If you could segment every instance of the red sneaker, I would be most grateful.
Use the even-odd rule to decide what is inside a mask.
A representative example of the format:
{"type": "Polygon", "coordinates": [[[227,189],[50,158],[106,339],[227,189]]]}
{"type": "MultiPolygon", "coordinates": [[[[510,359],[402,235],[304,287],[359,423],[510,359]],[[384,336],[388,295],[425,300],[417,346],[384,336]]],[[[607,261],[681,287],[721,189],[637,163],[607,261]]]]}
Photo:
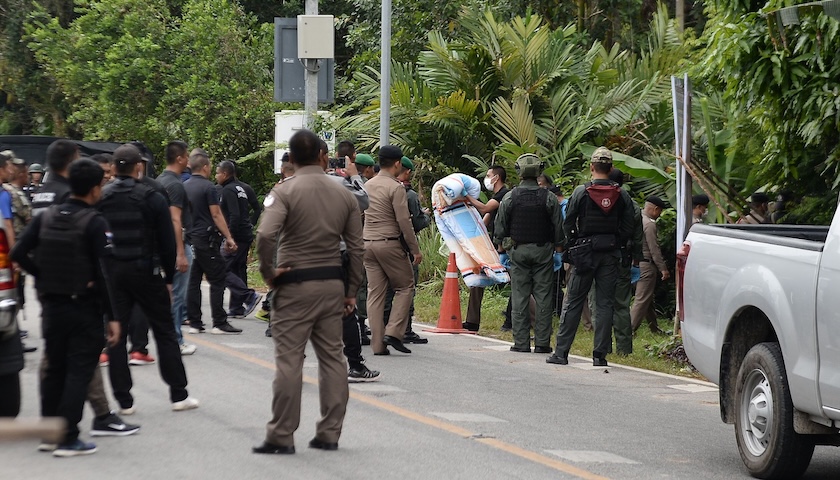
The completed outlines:
{"type": "Polygon", "coordinates": [[[144,354],[140,352],[133,352],[130,354],[129,365],[147,365],[155,363],[155,358],[147,354],[144,354]]]}
{"type": "Polygon", "coordinates": [[[101,367],[105,367],[109,365],[109,358],[107,353],[103,352],[102,352],[99,357],[99,364],[101,367]]]}

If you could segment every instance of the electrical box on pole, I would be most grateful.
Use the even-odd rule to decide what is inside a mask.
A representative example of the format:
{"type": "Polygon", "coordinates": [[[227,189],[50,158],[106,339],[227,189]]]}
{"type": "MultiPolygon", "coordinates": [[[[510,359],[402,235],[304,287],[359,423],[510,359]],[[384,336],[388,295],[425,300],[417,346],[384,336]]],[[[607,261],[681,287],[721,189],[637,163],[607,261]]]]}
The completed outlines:
{"type": "Polygon", "coordinates": [[[298,44],[298,58],[303,59],[330,59],[334,58],[334,17],[331,15],[299,15],[297,24],[298,44]]]}
{"type": "MultiPolygon", "coordinates": [[[[305,96],[304,62],[298,55],[298,23],[297,18],[275,18],[274,65],[274,102],[293,103],[304,102],[305,96]]],[[[318,72],[318,102],[323,103],[333,103],[335,79],[334,72],[334,59],[328,58],[320,61],[318,72]]]]}

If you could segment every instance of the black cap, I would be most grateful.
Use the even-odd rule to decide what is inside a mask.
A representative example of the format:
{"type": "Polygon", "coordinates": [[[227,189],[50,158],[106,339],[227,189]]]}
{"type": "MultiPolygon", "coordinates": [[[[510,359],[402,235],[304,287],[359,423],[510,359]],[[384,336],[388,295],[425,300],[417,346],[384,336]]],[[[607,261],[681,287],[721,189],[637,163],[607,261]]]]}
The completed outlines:
{"type": "Polygon", "coordinates": [[[548,189],[550,192],[556,195],[558,195],[562,194],[561,188],[560,187],[556,185],[553,185],[548,188],[548,189]]]}
{"type": "Polygon", "coordinates": [[[392,145],[387,145],[380,148],[378,155],[380,159],[399,160],[404,156],[402,151],[399,147],[392,145]]]}
{"type": "Polygon", "coordinates": [[[138,163],[143,161],[141,154],[138,148],[130,144],[125,144],[116,149],[113,154],[113,160],[115,164],[125,165],[131,163],[138,163]]]}
{"type": "Polygon", "coordinates": [[[662,199],[657,196],[653,195],[646,197],[645,201],[654,205],[662,209],[666,208],[666,204],[665,203],[662,199]]]}
{"type": "Polygon", "coordinates": [[[755,192],[751,197],[751,202],[755,204],[759,204],[768,203],[769,201],[769,196],[766,194],[762,192],[755,192]]]}
{"type": "Polygon", "coordinates": [[[710,202],[710,200],[708,196],[704,194],[697,194],[699,195],[694,195],[692,198],[692,202],[693,206],[699,206],[697,205],[707,206],[710,202]]]}

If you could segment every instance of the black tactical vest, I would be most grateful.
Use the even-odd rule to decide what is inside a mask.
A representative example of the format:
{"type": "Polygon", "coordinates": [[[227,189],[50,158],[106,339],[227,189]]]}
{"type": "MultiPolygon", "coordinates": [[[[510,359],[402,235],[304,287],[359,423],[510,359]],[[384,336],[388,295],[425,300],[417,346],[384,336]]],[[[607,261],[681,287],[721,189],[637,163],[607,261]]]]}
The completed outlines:
{"type": "MultiPolygon", "coordinates": [[[[578,237],[588,237],[593,235],[606,234],[618,235],[619,229],[620,217],[625,207],[622,195],[619,195],[616,200],[617,204],[606,214],[602,209],[589,194],[588,190],[584,190],[585,199],[581,203],[581,210],[578,221],[579,229],[578,237]]],[[[585,187],[590,187],[591,182],[588,182],[585,187]]]]}
{"type": "Polygon", "coordinates": [[[548,190],[543,188],[533,189],[525,189],[517,187],[511,192],[512,197],[510,217],[510,237],[518,244],[534,243],[539,244],[553,242],[553,228],[546,204],[548,190]]]}
{"type": "Polygon", "coordinates": [[[88,284],[95,280],[94,260],[89,253],[90,247],[85,237],[85,232],[89,222],[99,213],[91,208],[86,208],[73,213],[62,211],[57,204],[43,212],[39,234],[39,244],[35,254],[35,262],[41,272],[36,279],[36,288],[40,294],[79,295],[88,293],[88,284]]]}
{"type": "Polygon", "coordinates": [[[70,193],[69,183],[65,180],[58,180],[57,178],[46,183],[41,184],[33,195],[31,205],[33,217],[37,216],[51,206],[61,204],[69,197],[70,193]]]}
{"type": "Polygon", "coordinates": [[[151,259],[155,249],[155,234],[151,210],[148,204],[148,197],[154,193],[153,189],[146,185],[137,183],[132,179],[119,179],[104,189],[100,203],[96,206],[108,222],[111,229],[112,239],[112,256],[118,260],[128,260],[151,259]]]}

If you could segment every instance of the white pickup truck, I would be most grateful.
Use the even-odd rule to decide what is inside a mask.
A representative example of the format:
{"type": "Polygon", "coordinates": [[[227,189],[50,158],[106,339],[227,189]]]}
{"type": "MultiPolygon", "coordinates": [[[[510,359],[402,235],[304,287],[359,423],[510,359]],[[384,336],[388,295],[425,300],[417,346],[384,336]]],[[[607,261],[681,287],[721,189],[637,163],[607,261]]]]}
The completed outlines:
{"type": "Polygon", "coordinates": [[[735,425],[737,444],[743,461],[752,476],[768,479],[791,479],[800,477],[807,468],[816,445],[840,445],[840,258],[840,212],[839,208],[830,227],[766,225],[694,225],[678,254],[677,269],[679,278],[678,299],[684,346],[690,360],[700,373],[719,386],[722,421],[735,425]]]}

